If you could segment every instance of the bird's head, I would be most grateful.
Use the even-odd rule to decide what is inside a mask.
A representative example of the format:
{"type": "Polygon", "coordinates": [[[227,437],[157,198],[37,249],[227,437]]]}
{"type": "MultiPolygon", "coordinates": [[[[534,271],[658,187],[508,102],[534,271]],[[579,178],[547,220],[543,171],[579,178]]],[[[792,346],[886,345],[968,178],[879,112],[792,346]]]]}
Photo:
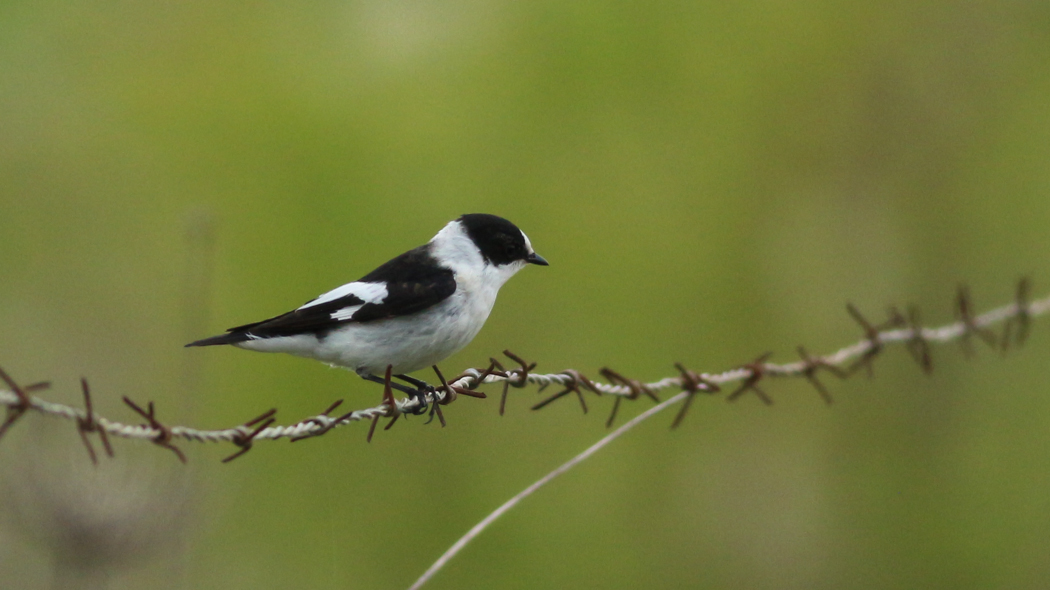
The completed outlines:
{"type": "Polygon", "coordinates": [[[504,281],[528,264],[547,266],[548,262],[534,250],[529,239],[521,230],[508,220],[494,215],[476,213],[463,215],[451,222],[433,238],[432,243],[447,262],[457,266],[461,263],[476,264],[493,267],[504,281]]]}
{"type": "Polygon", "coordinates": [[[528,238],[517,226],[505,219],[491,214],[464,214],[456,220],[477,247],[486,262],[498,266],[516,263],[528,263],[547,266],[548,262],[534,251],[528,238]]]}

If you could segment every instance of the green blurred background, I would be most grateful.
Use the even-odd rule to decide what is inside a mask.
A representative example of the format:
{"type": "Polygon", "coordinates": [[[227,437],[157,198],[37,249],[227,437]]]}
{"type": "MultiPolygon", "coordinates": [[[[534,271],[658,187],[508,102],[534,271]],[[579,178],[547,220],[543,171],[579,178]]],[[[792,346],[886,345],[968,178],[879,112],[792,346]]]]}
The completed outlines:
{"type": "MultiPolygon", "coordinates": [[[[379,389],[313,361],[227,349],[182,349],[187,341],[287,310],[424,241],[461,212],[494,212],[519,224],[551,267],[529,267],[506,286],[487,325],[471,346],[442,365],[448,375],[509,348],[552,372],[573,367],[593,376],[605,364],[644,381],[672,375],[675,360],[701,371],[723,371],[772,349],[775,361],[793,360],[796,345],[827,353],[861,336],[843,308],[850,300],[875,319],[888,304],[918,304],[929,324],[948,322],[956,284],[969,283],[978,309],[1007,303],[1019,275],[1030,275],[1040,296],[1050,284],[1050,4],[1043,2],[598,2],[384,1],[307,3],[6,1],[0,11],[0,364],[21,381],[54,380],[49,399],[78,403],[80,375],[89,377],[101,413],[134,422],[120,397],[154,401],[166,421],[215,428],[238,424],[274,406],[285,424],[319,412],[337,397],[358,408],[378,402],[379,389]]],[[[520,505],[434,578],[431,588],[1044,588],[1050,572],[1050,326],[1039,320],[1025,349],[1005,356],[983,349],[970,361],[954,346],[934,349],[935,374],[925,377],[901,349],[880,356],[873,380],[826,381],[837,400],[830,408],[803,382],[768,382],[771,409],[754,398],[698,400],[682,429],[668,431],[673,411],[651,421],[520,505]]],[[[153,446],[116,441],[117,459],[93,470],[72,426],[36,416],[22,421],[0,444],[0,577],[9,588],[405,588],[462,533],[510,496],[601,437],[610,402],[593,398],[586,417],[570,397],[541,412],[529,412],[539,393],[515,390],[503,419],[493,398],[447,407],[448,428],[411,419],[365,445],[366,428],[356,425],[304,443],[266,443],[229,465],[218,463],[233,447],[183,443],[190,465],[153,446]]],[[[649,402],[621,409],[621,421],[649,402]]]]}

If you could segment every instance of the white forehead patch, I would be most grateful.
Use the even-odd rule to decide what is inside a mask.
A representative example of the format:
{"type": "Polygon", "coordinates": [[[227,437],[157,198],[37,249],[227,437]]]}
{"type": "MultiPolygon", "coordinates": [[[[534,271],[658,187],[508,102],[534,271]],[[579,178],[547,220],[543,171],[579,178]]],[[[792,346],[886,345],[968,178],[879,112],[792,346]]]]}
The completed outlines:
{"type": "Polygon", "coordinates": [[[530,241],[526,234],[522,231],[521,234],[524,239],[526,247],[526,251],[530,254],[534,253],[534,251],[530,241]]]}
{"type": "Polygon", "coordinates": [[[348,295],[352,295],[367,303],[379,304],[387,297],[388,293],[385,283],[359,282],[353,282],[341,286],[322,295],[302,306],[298,309],[303,309],[335,300],[348,295]]]}

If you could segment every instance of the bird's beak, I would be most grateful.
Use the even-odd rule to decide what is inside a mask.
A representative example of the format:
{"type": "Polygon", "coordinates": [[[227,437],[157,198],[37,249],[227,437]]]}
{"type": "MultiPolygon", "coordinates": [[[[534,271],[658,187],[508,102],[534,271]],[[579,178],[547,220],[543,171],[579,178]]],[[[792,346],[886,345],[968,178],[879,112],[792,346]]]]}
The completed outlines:
{"type": "Polygon", "coordinates": [[[544,266],[548,266],[549,264],[543,257],[534,252],[529,254],[525,260],[528,263],[544,266]]]}

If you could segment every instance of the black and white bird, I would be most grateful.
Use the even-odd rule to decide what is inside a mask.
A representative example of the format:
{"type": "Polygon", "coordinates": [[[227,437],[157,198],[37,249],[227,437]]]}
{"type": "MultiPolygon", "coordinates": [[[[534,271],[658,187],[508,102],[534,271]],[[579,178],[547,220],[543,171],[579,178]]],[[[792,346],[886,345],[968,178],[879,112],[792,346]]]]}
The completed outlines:
{"type": "Polygon", "coordinates": [[[548,265],[547,261],[535,252],[527,236],[510,221],[490,214],[466,214],[447,224],[428,243],[397,256],[356,281],[334,288],[296,309],[270,319],[231,328],[226,333],[190,343],[188,347],[227,344],[254,351],[288,353],[351,369],[365,379],[383,384],[388,365],[396,377],[415,386],[415,390],[393,382],[391,387],[418,396],[431,388],[424,382],[406,374],[431,366],[464,348],[479,332],[491,312],[500,287],[527,264],[548,265]]]}

